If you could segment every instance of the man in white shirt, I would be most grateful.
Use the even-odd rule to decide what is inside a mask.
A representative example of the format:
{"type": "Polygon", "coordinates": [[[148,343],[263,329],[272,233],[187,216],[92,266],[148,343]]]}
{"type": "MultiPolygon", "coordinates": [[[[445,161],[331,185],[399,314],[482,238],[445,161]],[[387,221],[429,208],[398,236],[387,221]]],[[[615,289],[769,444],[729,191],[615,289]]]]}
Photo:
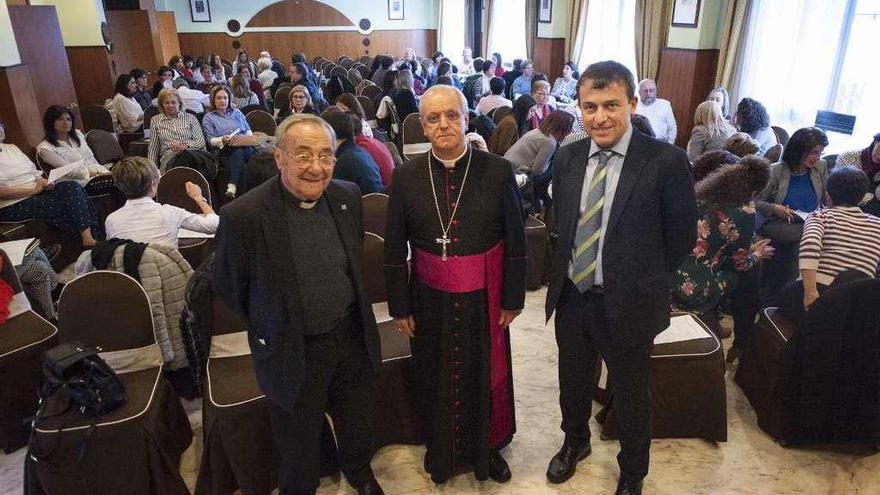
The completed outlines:
{"type": "Polygon", "coordinates": [[[188,82],[183,78],[179,78],[174,82],[174,86],[177,90],[183,102],[183,106],[182,110],[191,110],[197,113],[205,113],[205,105],[209,105],[209,95],[197,89],[191,89],[188,82]]]}
{"type": "Polygon", "coordinates": [[[219,217],[204,197],[200,188],[191,182],[185,184],[187,195],[195,201],[202,213],[196,214],[175,206],[156,203],[154,199],[157,191],[159,172],[155,165],[148,159],[141,157],[127,157],[113,166],[113,177],[115,185],[127,198],[125,205],[109,215],[105,222],[107,238],[129,239],[137,242],[161,244],[177,248],[179,229],[181,228],[205,234],[214,234],[219,224],[219,217]]]}
{"type": "Polygon", "coordinates": [[[645,79],[639,83],[639,101],[635,112],[648,118],[655,133],[657,139],[670,143],[674,143],[677,135],[677,126],[671,105],[668,100],[657,98],[657,87],[655,81],[649,79],[645,79]]]}
{"type": "Polygon", "coordinates": [[[502,96],[505,88],[505,83],[503,79],[499,77],[494,77],[489,80],[490,95],[482,97],[476,107],[475,112],[479,115],[486,115],[493,110],[502,106],[512,107],[512,101],[502,96]]]}
{"type": "Polygon", "coordinates": [[[476,72],[475,68],[473,66],[473,61],[472,52],[471,48],[467,47],[463,49],[461,62],[458,67],[458,75],[461,77],[472,75],[476,72]]]}

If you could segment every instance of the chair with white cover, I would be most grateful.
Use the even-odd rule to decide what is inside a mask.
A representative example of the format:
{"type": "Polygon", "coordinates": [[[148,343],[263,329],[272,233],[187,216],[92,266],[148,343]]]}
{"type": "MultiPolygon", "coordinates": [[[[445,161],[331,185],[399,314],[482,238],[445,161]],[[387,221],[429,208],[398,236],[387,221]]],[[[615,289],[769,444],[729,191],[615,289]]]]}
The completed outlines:
{"type": "Polygon", "coordinates": [[[425,135],[421,125],[419,114],[414,113],[407,116],[403,121],[402,144],[402,153],[405,160],[410,160],[416,156],[426,153],[431,150],[431,144],[425,135]]]}
{"type": "Polygon", "coordinates": [[[373,233],[384,239],[385,235],[388,207],[388,195],[381,193],[370,193],[362,197],[364,225],[364,231],[373,233]]]}
{"type": "Polygon", "coordinates": [[[40,354],[57,344],[57,328],[33,311],[21,285],[12,262],[7,254],[0,249],[0,277],[2,288],[8,290],[11,297],[8,308],[9,312],[0,328],[0,416],[0,448],[9,453],[27,444],[30,429],[23,421],[37,411],[37,386],[40,374],[40,354]]]}
{"type": "Polygon", "coordinates": [[[154,330],[150,301],[141,285],[126,274],[110,271],[94,271],[78,277],[65,286],[59,302],[59,337],[62,342],[80,341],[85,347],[98,349],[101,357],[112,367],[124,384],[127,400],[121,407],[98,418],[83,415],[75,408],[65,408],[64,394],[55,394],[47,401],[46,416],[36,422],[25,468],[25,493],[44,494],[61,493],[73,495],[121,493],[132,495],[189,494],[179,471],[180,457],[192,442],[192,433],[186,413],[171,386],[163,376],[163,359],[154,330]],[[98,300],[106,310],[100,310],[94,305],[98,300]]]}
{"type": "Polygon", "coordinates": [[[362,108],[364,110],[365,118],[368,124],[371,128],[375,128],[379,126],[378,125],[376,114],[376,107],[373,102],[368,96],[359,95],[356,97],[362,108]]]}
{"type": "MultiPolygon", "coordinates": [[[[190,212],[200,214],[201,210],[196,202],[185,193],[185,182],[192,182],[200,187],[205,198],[209,204],[213,204],[212,200],[211,189],[207,180],[199,171],[188,167],[174,167],[161,176],[157,190],[156,201],[162,204],[169,204],[186,210],[190,212]]],[[[213,250],[213,239],[209,237],[180,237],[178,241],[178,250],[192,267],[198,267],[213,250]]]]}

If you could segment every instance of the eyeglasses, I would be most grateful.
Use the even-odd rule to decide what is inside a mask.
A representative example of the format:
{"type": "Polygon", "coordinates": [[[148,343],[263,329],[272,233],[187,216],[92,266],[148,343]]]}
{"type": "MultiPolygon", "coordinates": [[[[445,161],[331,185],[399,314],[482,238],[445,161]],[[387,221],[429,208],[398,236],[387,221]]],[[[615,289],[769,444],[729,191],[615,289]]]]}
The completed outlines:
{"type": "Polygon", "coordinates": [[[282,149],[282,150],[287,156],[298,168],[303,169],[308,168],[317,159],[318,163],[322,168],[327,169],[331,168],[334,164],[336,160],[335,156],[331,153],[323,153],[316,155],[309,152],[304,152],[302,151],[293,153],[282,149]]]}

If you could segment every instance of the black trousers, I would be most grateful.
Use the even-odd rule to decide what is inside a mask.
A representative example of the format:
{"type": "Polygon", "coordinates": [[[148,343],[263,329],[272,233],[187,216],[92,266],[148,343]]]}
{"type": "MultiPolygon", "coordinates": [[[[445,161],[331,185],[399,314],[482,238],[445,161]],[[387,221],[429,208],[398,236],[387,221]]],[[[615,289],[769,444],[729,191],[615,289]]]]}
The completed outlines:
{"type": "Polygon", "coordinates": [[[650,359],[653,343],[642,345],[625,345],[614,339],[608,328],[603,295],[590,293],[582,294],[569,280],[565,280],[556,313],[555,328],[559,354],[559,379],[562,420],[561,428],[566,436],[566,442],[588,443],[590,439],[589,420],[592,408],[593,381],[598,354],[602,356],[608,368],[614,406],[620,417],[620,451],[618,461],[622,478],[637,481],[647,476],[652,429],[652,411],[649,384],[650,359]]]}
{"type": "Polygon", "coordinates": [[[740,274],[736,287],[728,296],[729,309],[734,321],[734,338],[733,347],[743,350],[747,349],[751,334],[751,330],[759,310],[759,294],[762,277],[763,263],[758,263],[749,270],[740,274]]]}
{"type": "Polygon", "coordinates": [[[349,483],[355,487],[365,484],[373,475],[370,465],[374,450],[372,434],[373,414],[372,368],[363,342],[362,327],[358,318],[348,318],[332,332],[305,338],[306,376],[294,411],[286,411],[273,403],[270,410],[272,425],[280,455],[279,486],[281,495],[313,495],[319,485],[321,454],[321,431],[325,410],[332,417],[338,442],[340,467],[349,483]]]}

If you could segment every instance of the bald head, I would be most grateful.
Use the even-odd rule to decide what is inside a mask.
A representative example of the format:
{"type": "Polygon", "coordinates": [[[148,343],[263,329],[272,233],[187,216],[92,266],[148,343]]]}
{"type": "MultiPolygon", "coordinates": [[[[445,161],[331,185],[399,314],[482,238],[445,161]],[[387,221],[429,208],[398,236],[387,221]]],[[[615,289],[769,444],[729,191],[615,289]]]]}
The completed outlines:
{"type": "Polygon", "coordinates": [[[651,79],[643,79],[639,84],[639,94],[641,102],[645,105],[649,105],[653,104],[656,100],[657,94],[657,87],[655,81],[651,79]]]}
{"type": "Polygon", "coordinates": [[[431,143],[433,152],[439,159],[452,159],[461,155],[466,148],[465,136],[468,124],[468,109],[465,97],[456,87],[444,85],[438,85],[430,88],[422,96],[420,107],[420,120],[425,135],[431,143]]]}
{"type": "Polygon", "coordinates": [[[425,113],[425,109],[424,102],[427,100],[444,100],[443,106],[448,105],[447,100],[453,96],[457,97],[460,104],[459,110],[466,116],[468,113],[468,109],[467,100],[463,93],[454,86],[444,85],[434,85],[424,92],[421,98],[421,103],[419,111],[420,117],[424,117],[425,113]]]}

